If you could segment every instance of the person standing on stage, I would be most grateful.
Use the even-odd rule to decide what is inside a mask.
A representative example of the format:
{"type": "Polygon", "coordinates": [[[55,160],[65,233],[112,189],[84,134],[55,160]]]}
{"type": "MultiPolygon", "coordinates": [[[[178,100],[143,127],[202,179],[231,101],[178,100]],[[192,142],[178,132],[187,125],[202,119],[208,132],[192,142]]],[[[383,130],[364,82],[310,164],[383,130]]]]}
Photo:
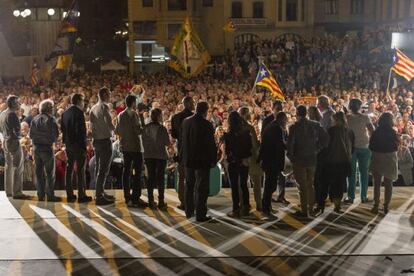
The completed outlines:
{"type": "Polygon", "coordinates": [[[293,165],[293,171],[295,178],[299,185],[301,210],[297,214],[304,217],[308,217],[308,211],[312,212],[313,210],[315,200],[314,185],[315,168],[317,161],[317,156],[321,149],[326,148],[328,144],[329,138],[327,133],[318,122],[312,121],[307,118],[307,110],[305,106],[301,105],[297,107],[297,122],[289,128],[289,134],[287,144],[287,155],[293,165]]]}
{"type": "Polygon", "coordinates": [[[233,205],[233,209],[229,216],[234,218],[238,218],[241,216],[246,216],[250,214],[249,191],[247,184],[249,168],[249,157],[251,156],[252,148],[252,139],[250,135],[250,131],[244,126],[242,118],[237,111],[232,111],[229,116],[228,121],[229,127],[229,131],[224,134],[222,138],[224,142],[224,150],[227,162],[228,162],[228,171],[231,188],[233,205]],[[240,190],[242,198],[240,205],[240,190]]]}
{"type": "Polygon", "coordinates": [[[278,177],[284,169],[285,162],[286,140],[286,127],[288,119],[286,113],[280,112],[276,115],[276,119],[270,123],[263,133],[262,138],[262,142],[260,146],[259,157],[263,169],[265,173],[265,178],[263,198],[262,203],[263,213],[268,216],[273,216],[272,212],[271,203],[272,194],[276,191],[278,177]]]}
{"type": "Polygon", "coordinates": [[[384,213],[387,214],[389,210],[389,206],[392,195],[393,183],[398,177],[398,159],[397,154],[400,141],[399,135],[394,129],[394,116],[389,112],[385,112],[380,117],[378,121],[378,128],[373,133],[370,139],[369,148],[372,152],[372,157],[370,169],[373,176],[374,192],[374,205],[370,212],[377,214],[379,209],[381,183],[383,182],[385,188],[384,203],[384,213]]]}
{"type": "Polygon", "coordinates": [[[141,179],[143,164],[143,152],[142,135],[143,131],[138,113],[136,111],[137,106],[136,95],[128,95],[125,99],[125,103],[127,108],[118,115],[118,121],[116,127],[115,132],[120,138],[120,148],[123,154],[124,164],[122,175],[122,183],[124,191],[124,196],[126,204],[130,207],[138,207],[143,208],[148,205],[140,199],[141,195],[141,179]],[[133,180],[133,185],[130,185],[131,173],[131,168],[132,166],[134,171],[133,180]],[[132,195],[131,192],[131,187],[132,189],[132,195]]]}
{"type": "Polygon", "coordinates": [[[344,202],[352,204],[355,198],[355,186],[357,175],[357,170],[359,171],[360,181],[360,192],[361,202],[364,203],[368,201],[367,193],[368,189],[369,173],[369,167],[371,159],[371,152],[368,147],[369,145],[369,138],[374,130],[374,127],[369,116],[360,112],[362,104],[362,101],[358,99],[352,99],[349,104],[349,108],[351,113],[347,115],[347,119],[349,127],[353,132],[355,136],[355,148],[352,155],[351,175],[348,179],[348,192],[347,190],[348,197],[344,202]]]}
{"type": "Polygon", "coordinates": [[[210,169],[217,165],[217,148],[214,135],[214,129],[211,123],[206,119],[209,107],[207,102],[198,102],[196,109],[196,114],[184,120],[182,127],[180,155],[182,163],[186,169],[185,204],[185,210],[187,218],[194,216],[194,210],[196,210],[196,221],[201,222],[207,221],[212,218],[207,216],[207,203],[209,188],[210,169]]]}
{"type": "Polygon", "coordinates": [[[109,103],[111,94],[109,89],[103,86],[98,93],[98,103],[92,107],[89,114],[93,140],[93,145],[95,153],[96,163],[96,192],[95,197],[97,205],[106,205],[114,203],[114,197],[109,195],[104,192],[104,187],[110,168],[112,156],[112,144],[111,140],[112,134],[115,128],[112,122],[108,104],[109,103]]]}
{"type": "Polygon", "coordinates": [[[82,94],[77,93],[72,95],[71,100],[72,106],[67,109],[62,115],[61,120],[61,129],[67,157],[67,162],[65,174],[65,183],[68,202],[73,202],[77,199],[79,203],[88,202],[92,200],[92,197],[86,195],[85,189],[86,183],[86,177],[85,173],[86,165],[86,155],[87,139],[86,126],[84,114],[84,98],[82,94]],[[78,194],[78,198],[74,195],[72,183],[75,162],[77,167],[76,176],[77,174],[78,194]]]}
{"type": "Polygon", "coordinates": [[[157,108],[153,108],[150,113],[151,121],[149,124],[145,125],[143,133],[143,139],[145,163],[148,171],[148,195],[149,207],[154,209],[157,207],[161,210],[166,210],[167,206],[164,199],[165,176],[165,172],[168,156],[166,148],[171,143],[167,129],[162,124],[163,119],[161,109],[157,108]],[[155,205],[153,193],[154,188],[158,188],[158,206],[155,205]]]}
{"type": "Polygon", "coordinates": [[[251,156],[249,159],[249,174],[250,180],[253,185],[254,196],[256,204],[256,210],[262,211],[262,183],[263,171],[258,161],[259,151],[260,145],[255,128],[249,123],[251,118],[250,111],[248,107],[243,107],[239,109],[240,116],[242,117],[244,127],[247,128],[250,133],[252,146],[251,156]]]}
{"type": "MultiPolygon", "coordinates": [[[[193,115],[194,105],[194,100],[189,96],[183,97],[182,103],[184,107],[184,110],[174,115],[171,119],[171,137],[177,140],[177,151],[178,153],[182,143],[181,134],[182,124],[185,119],[193,115]]],[[[178,182],[178,195],[180,202],[179,209],[185,210],[185,167],[182,162],[179,155],[178,166],[178,173],[179,177],[178,182]]]]}
{"type": "Polygon", "coordinates": [[[7,109],[0,113],[0,131],[3,137],[3,145],[5,157],[5,189],[7,197],[13,197],[13,199],[28,199],[32,197],[23,194],[23,178],[24,160],[22,148],[19,141],[20,137],[20,128],[21,126],[18,117],[16,113],[20,108],[18,97],[14,95],[9,95],[6,101],[7,109]]]}
{"type": "Polygon", "coordinates": [[[55,154],[54,156],[53,145],[56,142],[59,135],[58,126],[54,117],[53,118],[54,103],[50,100],[43,100],[40,104],[39,108],[41,113],[32,120],[29,135],[33,142],[34,152],[35,171],[37,182],[37,192],[39,201],[45,201],[45,195],[48,202],[57,202],[61,201],[61,198],[54,195],[54,190],[56,175],[55,154]],[[44,174],[46,171],[46,180],[44,174]]]}

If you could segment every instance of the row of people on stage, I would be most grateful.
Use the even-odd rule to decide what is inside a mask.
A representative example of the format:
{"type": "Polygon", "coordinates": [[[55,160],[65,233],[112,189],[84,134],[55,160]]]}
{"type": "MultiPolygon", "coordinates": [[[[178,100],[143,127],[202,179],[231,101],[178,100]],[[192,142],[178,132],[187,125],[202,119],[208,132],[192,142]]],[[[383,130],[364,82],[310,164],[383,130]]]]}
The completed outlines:
{"type": "MultiPolygon", "coordinates": [[[[227,131],[217,139],[213,125],[207,118],[209,107],[208,102],[200,101],[195,105],[191,96],[185,96],[182,102],[184,110],[171,117],[171,137],[177,140],[178,162],[178,189],[179,207],[185,211],[188,218],[195,216],[197,221],[205,221],[210,219],[207,215],[207,205],[210,171],[219,161],[223,161],[232,192],[233,209],[228,215],[236,218],[248,215],[251,210],[248,185],[249,178],[253,187],[256,209],[268,216],[273,216],[272,196],[279,185],[279,202],[288,203],[283,194],[287,163],[291,164],[294,176],[299,188],[301,216],[315,215],[324,211],[326,199],[330,197],[334,203],[335,211],[340,212],[343,194],[347,193],[346,203],[354,202],[356,175],[360,175],[361,202],[369,202],[367,195],[369,171],[373,174],[374,192],[373,212],[377,214],[380,201],[380,187],[383,180],[385,188],[384,212],[388,213],[392,192],[392,184],[398,174],[398,153],[400,140],[394,128],[393,114],[386,112],[381,115],[376,130],[368,115],[361,113],[362,102],[358,99],[350,100],[348,113],[331,110],[329,97],[319,96],[317,107],[296,106],[296,121],[288,127],[288,114],[283,111],[284,102],[278,101],[273,102],[273,113],[264,119],[259,135],[251,122],[251,109],[246,106],[230,112],[227,120],[228,126],[227,131]]],[[[122,185],[126,204],[131,207],[167,208],[164,198],[164,174],[168,157],[167,148],[171,143],[169,132],[163,124],[163,111],[157,107],[151,110],[149,123],[145,124],[137,110],[138,97],[130,93],[125,99],[125,110],[119,113],[116,122],[112,120],[109,106],[111,91],[105,87],[99,90],[97,103],[90,109],[89,119],[96,162],[96,182],[95,201],[97,205],[112,204],[116,199],[103,191],[112,161],[112,139],[114,134],[118,137],[123,157],[122,185]],[[148,203],[141,199],[141,174],[145,163],[148,173],[148,203]],[[158,200],[156,204],[153,193],[154,188],[158,188],[158,200]]],[[[62,200],[54,194],[55,172],[55,159],[53,148],[61,131],[67,157],[65,180],[67,202],[88,202],[93,200],[85,191],[86,146],[88,142],[84,108],[85,99],[82,94],[75,93],[71,97],[71,106],[62,113],[59,126],[55,116],[53,100],[43,100],[39,107],[40,113],[31,120],[29,135],[33,142],[37,195],[40,201],[47,200],[53,202],[62,200]],[[78,196],[74,194],[72,180],[74,170],[76,171],[78,196]]],[[[7,98],[7,109],[0,114],[0,130],[2,134],[6,159],[5,174],[5,188],[7,195],[17,199],[31,198],[22,193],[23,171],[23,154],[19,139],[21,130],[17,112],[20,108],[19,97],[12,95],[7,98]]]]}

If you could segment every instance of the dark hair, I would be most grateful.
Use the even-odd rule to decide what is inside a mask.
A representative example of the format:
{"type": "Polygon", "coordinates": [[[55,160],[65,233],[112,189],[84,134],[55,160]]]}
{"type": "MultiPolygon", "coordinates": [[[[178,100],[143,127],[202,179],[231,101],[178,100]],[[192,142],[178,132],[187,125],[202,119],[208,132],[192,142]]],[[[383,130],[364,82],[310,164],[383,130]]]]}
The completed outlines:
{"type": "Polygon", "coordinates": [[[240,131],[242,124],[242,118],[238,112],[236,111],[232,111],[229,115],[228,120],[229,128],[229,132],[232,133],[236,133],[240,131]]]}
{"type": "Polygon", "coordinates": [[[299,105],[296,110],[297,110],[297,115],[298,117],[302,117],[302,118],[306,117],[307,113],[307,110],[306,106],[303,105],[299,105]]]}
{"type": "Polygon", "coordinates": [[[204,115],[207,114],[209,107],[207,102],[203,101],[202,102],[198,102],[196,108],[196,113],[200,115],[204,115]]]}
{"type": "Polygon", "coordinates": [[[347,121],[345,115],[345,113],[341,111],[339,111],[332,115],[332,118],[336,121],[334,122],[341,124],[339,125],[347,126],[347,121]]]}
{"type": "Polygon", "coordinates": [[[394,117],[392,113],[388,112],[384,112],[380,117],[378,121],[378,123],[379,127],[390,128],[392,128],[394,125],[394,117]]]}
{"type": "Polygon", "coordinates": [[[322,117],[320,112],[316,106],[310,106],[308,109],[309,119],[316,121],[320,122],[319,121],[321,120],[321,116],[322,117]]]}
{"type": "Polygon", "coordinates": [[[349,109],[354,113],[360,112],[358,111],[360,110],[362,105],[362,101],[358,99],[354,98],[355,99],[351,99],[349,103],[349,109]]]}
{"type": "Polygon", "coordinates": [[[125,103],[128,108],[132,107],[132,106],[136,101],[136,96],[131,94],[127,95],[125,99],[125,103]]]}
{"type": "Polygon", "coordinates": [[[17,107],[18,101],[18,97],[15,95],[9,95],[7,98],[6,103],[8,108],[13,108],[17,107]]]}
{"type": "Polygon", "coordinates": [[[185,108],[189,109],[192,107],[190,106],[193,102],[193,101],[192,97],[188,96],[185,96],[182,101],[183,104],[185,108]]]}
{"type": "Polygon", "coordinates": [[[78,105],[81,100],[83,100],[83,95],[79,93],[76,93],[72,95],[71,98],[71,103],[74,105],[78,105]]]}
{"type": "Polygon", "coordinates": [[[281,120],[286,120],[288,118],[286,113],[284,112],[280,112],[275,116],[277,117],[275,119],[278,124],[279,124],[283,121],[281,120]]]}
{"type": "Polygon", "coordinates": [[[283,102],[280,100],[275,100],[273,103],[273,109],[276,109],[278,111],[282,111],[283,109],[283,102]]]}
{"type": "Polygon", "coordinates": [[[159,117],[162,113],[161,109],[157,108],[155,108],[151,110],[150,117],[152,122],[160,123],[159,118],[159,117]]]}
{"type": "Polygon", "coordinates": [[[98,95],[98,96],[101,101],[104,97],[106,95],[110,93],[109,89],[107,87],[103,87],[99,90],[98,95]]]}

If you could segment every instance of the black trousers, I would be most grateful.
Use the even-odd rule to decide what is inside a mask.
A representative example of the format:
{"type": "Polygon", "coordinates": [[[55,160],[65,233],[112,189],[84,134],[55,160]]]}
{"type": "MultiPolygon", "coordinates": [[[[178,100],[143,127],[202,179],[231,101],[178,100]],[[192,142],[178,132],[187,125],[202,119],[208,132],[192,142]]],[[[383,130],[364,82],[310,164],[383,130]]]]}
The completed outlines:
{"type": "Polygon", "coordinates": [[[285,197],[286,178],[287,177],[283,175],[281,171],[278,176],[278,199],[284,199],[285,197]]]}
{"type": "Polygon", "coordinates": [[[186,216],[189,218],[193,216],[195,211],[197,220],[205,218],[207,213],[207,202],[209,191],[209,187],[210,169],[198,169],[186,168],[186,174],[185,197],[185,208],[186,216]]]}
{"type": "Polygon", "coordinates": [[[76,162],[77,168],[76,175],[78,194],[79,198],[84,197],[85,195],[86,175],[85,171],[86,167],[86,150],[75,146],[70,145],[66,145],[66,149],[67,161],[65,176],[65,184],[67,195],[68,197],[73,196],[73,183],[74,165],[76,162]]]}
{"type": "Polygon", "coordinates": [[[247,208],[250,206],[249,201],[249,192],[247,184],[249,168],[240,164],[236,163],[229,163],[228,170],[231,187],[232,195],[233,207],[233,211],[240,211],[240,195],[239,191],[241,190],[242,200],[242,207],[247,208]]]}
{"type": "Polygon", "coordinates": [[[165,178],[166,160],[158,159],[149,159],[149,158],[144,160],[148,171],[148,188],[147,186],[148,193],[148,197],[150,200],[154,198],[153,193],[154,188],[158,188],[158,195],[159,201],[163,201],[164,199],[164,190],[165,184],[164,182],[165,178]]]}
{"type": "Polygon", "coordinates": [[[143,157],[141,152],[123,152],[124,166],[122,176],[122,181],[124,192],[124,196],[127,203],[130,200],[134,201],[138,201],[141,195],[141,180],[143,161],[143,157]],[[134,170],[133,181],[132,185],[130,185],[131,173],[131,168],[135,169],[134,170]],[[131,193],[131,187],[132,189],[132,196],[131,193]]]}
{"type": "Polygon", "coordinates": [[[282,173],[278,170],[274,169],[264,169],[265,175],[264,190],[262,200],[262,205],[263,211],[270,211],[271,209],[271,202],[272,194],[276,191],[278,180],[278,176],[282,173]]]}

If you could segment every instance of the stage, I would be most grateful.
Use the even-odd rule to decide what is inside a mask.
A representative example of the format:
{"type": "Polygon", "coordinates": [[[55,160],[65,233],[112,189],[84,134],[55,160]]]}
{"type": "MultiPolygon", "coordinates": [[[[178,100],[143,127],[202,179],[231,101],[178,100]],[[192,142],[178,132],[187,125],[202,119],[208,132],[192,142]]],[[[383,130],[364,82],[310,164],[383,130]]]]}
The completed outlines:
{"type": "MultiPolygon", "coordinates": [[[[169,208],[167,212],[144,209],[126,208],[121,191],[108,191],[117,196],[116,204],[102,207],[93,204],[61,203],[49,203],[8,199],[3,191],[0,195],[0,275],[7,275],[125,275],[266,275],[407,275],[414,274],[414,187],[395,187],[390,211],[387,216],[370,214],[371,203],[361,204],[358,200],[352,205],[344,206],[341,214],[334,213],[331,205],[324,214],[314,219],[297,218],[293,214],[297,209],[298,197],[296,188],[288,188],[287,199],[293,203],[287,206],[272,203],[279,219],[268,220],[256,212],[241,220],[231,219],[225,215],[231,210],[231,190],[223,189],[219,195],[209,198],[209,214],[215,218],[214,222],[200,223],[185,218],[184,212],[176,208],[178,201],[175,191],[169,190],[165,193],[169,208]]],[[[250,198],[253,207],[253,193],[250,198]]],[[[372,199],[372,189],[368,193],[372,199]]],[[[60,190],[57,195],[65,195],[60,190]]]]}

